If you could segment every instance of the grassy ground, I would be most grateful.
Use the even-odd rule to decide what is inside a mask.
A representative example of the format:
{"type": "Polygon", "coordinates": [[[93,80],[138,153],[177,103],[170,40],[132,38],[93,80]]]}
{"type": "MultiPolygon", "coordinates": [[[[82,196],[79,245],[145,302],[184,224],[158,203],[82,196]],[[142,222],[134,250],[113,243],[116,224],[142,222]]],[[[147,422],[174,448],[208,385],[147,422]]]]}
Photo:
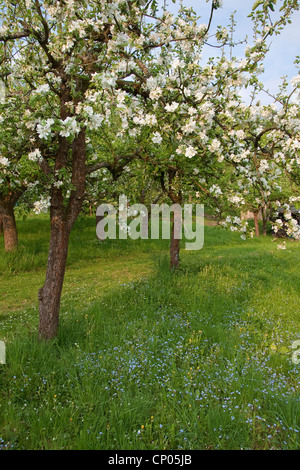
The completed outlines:
{"type": "Polygon", "coordinates": [[[277,250],[270,237],[243,242],[235,233],[227,233],[219,227],[206,226],[204,248],[197,252],[181,252],[181,268],[174,274],[168,268],[168,241],[113,241],[99,242],[95,237],[95,221],[90,218],[80,218],[72,234],[62,303],[60,330],[57,340],[46,344],[39,342],[36,337],[38,321],[37,290],[43,284],[48,243],[48,221],[46,216],[37,216],[19,222],[20,248],[17,254],[5,254],[0,239],[0,339],[6,342],[7,364],[0,366],[0,449],[299,449],[300,412],[299,401],[300,364],[292,360],[292,343],[300,337],[300,306],[299,243],[288,242],[286,251],[277,250]]]}

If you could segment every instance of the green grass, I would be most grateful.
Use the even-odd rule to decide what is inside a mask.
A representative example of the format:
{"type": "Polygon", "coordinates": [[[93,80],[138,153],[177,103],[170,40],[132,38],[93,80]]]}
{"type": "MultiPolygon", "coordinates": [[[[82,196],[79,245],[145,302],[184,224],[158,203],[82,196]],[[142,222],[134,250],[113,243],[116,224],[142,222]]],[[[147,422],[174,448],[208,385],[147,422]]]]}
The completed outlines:
{"type": "Polygon", "coordinates": [[[95,221],[88,217],[80,218],[71,236],[67,271],[62,300],[59,337],[47,344],[37,341],[38,314],[36,296],[44,278],[48,241],[48,218],[39,216],[19,222],[20,248],[17,254],[4,254],[2,239],[0,243],[0,339],[7,343],[7,364],[0,367],[0,449],[299,449],[300,414],[299,399],[300,365],[292,362],[292,342],[300,338],[300,306],[299,243],[288,242],[286,251],[277,250],[270,237],[243,242],[237,234],[224,232],[220,227],[205,226],[205,247],[197,252],[181,250],[181,268],[175,273],[169,271],[168,241],[113,241],[99,242],[95,237],[95,221]]]}

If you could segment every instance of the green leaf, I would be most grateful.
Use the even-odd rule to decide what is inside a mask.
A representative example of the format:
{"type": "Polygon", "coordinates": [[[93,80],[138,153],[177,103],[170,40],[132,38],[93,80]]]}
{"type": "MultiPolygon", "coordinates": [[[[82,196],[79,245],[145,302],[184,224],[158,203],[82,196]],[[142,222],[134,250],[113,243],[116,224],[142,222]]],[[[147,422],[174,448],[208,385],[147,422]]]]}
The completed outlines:
{"type": "Polygon", "coordinates": [[[274,12],[275,11],[274,8],[273,3],[269,3],[268,7],[274,12]]]}
{"type": "Polygon", "coordinates": [[[263,5],[263,0],[256,0],[256,1],[253,6],[252,8],[252,12],[253,11],[258,8],[262,3],[263,5]]]}

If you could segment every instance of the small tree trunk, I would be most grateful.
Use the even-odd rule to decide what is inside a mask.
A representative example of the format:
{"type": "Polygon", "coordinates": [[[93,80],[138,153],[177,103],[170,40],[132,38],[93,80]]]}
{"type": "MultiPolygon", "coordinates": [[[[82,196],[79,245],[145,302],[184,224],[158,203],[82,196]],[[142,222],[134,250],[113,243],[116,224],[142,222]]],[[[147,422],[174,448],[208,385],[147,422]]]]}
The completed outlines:
{"type": "Polygon", "coordinates": [[[3,224],[4,241],[5,251],[7,252],[11,252],[16,250],[18,246],[18,236],[16,223],[14,211],[14,206],[13,202],[8,202],[4,204],[1,204],[0,208],[2,216],[3,224]]]}
{"type": "Polygon", "coordinates": [[[266,236],[267,234],[267,227],[268,215],[268,211],[267,207],[264,207],[262,211],[263,229],[262,227],[263,232],[263,236],[266,236]]]}
{"type": "MultiPolygon", "coordinates": [[[[168,169],[168,189],[166,188],[165,183],[165,173],[162,171],[160,181],[163,192],[167,194],[171,200],[173,204],[182,205],[182,193],[177,183],[176,188],[174,188],[173,184],[176,177],[177,171],[176,169],[168,169]]],[[[176,218],[181,217],[181,208],[180,211],[180,216],[176,210],[176,215],[173,211],[172,224],[170,246],[170,269],[175,269],[179,267],[179,263],[180,261],[179,257],[180,247],[180,240],[178,236],[175,220],[176,218]]]]}
{"type": "Polygon", "coordinates": [[[265,217],[263,217],[263,236],[266,236],[267,234],[267,218],[265,217]]]}
{"type": "Polygon", "coordinates": [[[3,217],[1,213],[0,214],[0,235],[2,235],[4,230],[3,225],[3,217]]]}
{"type": "MultiPolygon", "coordinates": [[[[180,248],[180,238],[177,238],[181,235],[179,232],[182,228],[182,213],[180,208],[178,213],[177,209],[173,214],[172,221],[172,225],[170,245],[170,268],[175,269],[179,267],[180,260],[179,256],[180,248]],[[179,229],[176,227],[176,223],[178,223],[179,229]],[[174,220],[177,219],[177,222],[174,220]]],[[[171,194],[171,198],[173,203],[178,205],[178,207],[181,207],[182,201],[182,195],[180,191],[177,195],[171,194]]]]}
{"type": "Polygon", "coordinates": [[[258,212],[254,212],[254,218],[255,230],[255,234],[258,238],[260,235],[259,225],[258,218],[258,212]]]}
{"type": "Polygon", "coordinates": [[[174,269],[178,268],[179,266],[179,261],[180,243],[180,239],[176,239],[174,236],[175,230],[174,216],[173,216],[170,245],[170,267],[174,269]]]}
{"type": "Polygon", "coordinates": [[[39,291],[38,297],[39,301],[39,318],[40,316],[39,331],[40,337],[47,340],[55,337],[58,331],[59,321],[60,301],[64,278],[67,259],[70,230],[67,224],[58,215],[51,218],[51,230],[49,252],[45,283],[43,287],[39,291]]]}

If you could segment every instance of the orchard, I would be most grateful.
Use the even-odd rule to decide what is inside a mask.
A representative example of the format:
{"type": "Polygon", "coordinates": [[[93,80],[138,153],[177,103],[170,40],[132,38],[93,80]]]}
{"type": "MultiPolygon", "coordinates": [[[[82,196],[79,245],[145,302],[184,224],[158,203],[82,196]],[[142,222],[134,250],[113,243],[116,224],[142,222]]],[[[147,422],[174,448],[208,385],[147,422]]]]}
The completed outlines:
{"type": "MultiPolygon", "coordinates": [[[[292,25],[299,8],[299,0],[263,0],[249,3],[248,19],[251,24],[250,35],[237,39],[238,22],[233,11],[226,24],[217,24],[218,15],[227,1],[201,0],[194,8],[173,0],[169,8],[166,2],[151,0],[28,0],[14,1],[0,0],[0,223],[1,251],[0,278],[22,273],[21,261],[43,250],[34,295],[30,286],[30,298],[37,302],[38,327],[28,333],[38,348],[60,348],[69,332],[61,316],[69,297],[68,267],[79,232],[78,226],[93,227],[91,242],[78,242],[76,259],[80,266],[92,261],[92,254],[82,250],[85,243],[94,243],[96,257],[107,257],[106,267],[116,278],[114,250],[121,256],[121,241],[96,240],[96,215],[99,204],[111,204],[118,210],[119,196],[126,195],[131,204],[145,204],[150,215],[154,204],[204,204],[206,222],[213,220],[213,227],[206,226],[212,255],[198,253],[181,249],[182,242],[175,235],[175,215],[172,220],[168,245],[149,240],[123,241],[124,253],[137,249],[135,270],[141,269],[141,283],[133,288],[146,307],[129,320],[116,312],[135,310],[127,296],[115,291],[119,302],[108,315],[112,338],[126,369],[126,355],[118,339],[122,331],[132,331],[133,337],[128,340],[133,347],[145,336],[145,358],[152,348],[146,337],[154,335],[155,327],[151,316],[135,330],[130,327],[154,309],[157,327],[163,336],[155,340],[160,348],[164,336],[167,343],[176,330],[177,308],[183,316],[178,322],[178,331],[185,337],[185,315],[195,327],[189,333],[190,349],[174,344],[174,359],[165,367],[176,375],[186,364],[196,371],[201,361],[212,372],[207,350],[218,361],[218,342],[216,332],[224,328],[233,335],[233,322],[226,323],[221,314],[256,298],[250,287],[262,276],[268,286],[268,252],[287,267],[270,272],[273,287],[284,271],[293,270],[299,256],[300,224],[299,210],[300,194],[300,74],[288,79],[279,72],[277,90],[269,91],[262,77],[273,41],[292,25]],[[229,285],[240,276],[249,291],[241,301],[235,289],[221,298],[216,275],[218,262],[229,285]],[[168,255],[167,268],[158,260],[158,283],[148,265],[151,256],[162,251],[168,255]],[[263,250],[264,266],[248,263],[251,250],[263,250]],[[33,227],[36,219],[44,227],[40,246],[37,237],[29,246],[27,240],[36,237],[33,227]],[[205,343],[200,347],[201,320],[206,331],[207,351],[205,343]],[[200,313],[195,303],[199,296],[207,313],[200,313]],[[225,261],[232,248],[235,243],[238,251],[225,261]],[[168,319],[169,330],[163,329],[164,314],[168,319]],[[201,277],[192,282],[187,280],[196,273],[201,277]],[[158,288],[166,282],[163,294],[158,288]],[[213,297],[221,303],[212,305],[213,297]]],[[[171,438],[163,437],[152,418],[138,432],[125,420],[135,437],[118,437],[117,445],[125,449],[129,441],[143,442],[144,448],[209,448],[209,440],[215,442],[212,412],[200,407],[208,427],[204,433],[208,440],[183,440],[175,422],[171,438]]],[[[92,361],[83,366],[93,374],[92,348],[98,343],[107,351],[105,307],[84,334],[85,357],[92,361]]],[[[291,276],[278,282],[278,289],[287,289],[287,310],[295,313],[295,328],[299,327],[299,281],[291,276]]],[[[244,431],[246,446],[262,448],[267,428],[260,432],[251,420],[251,432],[244,431]]],[[[101,272],[98,282],[94,276],[91,285],[98,293],[85,308],[92,308],[94,302],[103,302],[106,284],[101,272]]],[[[242,346],[238,353],[231,344],[228,359],[230,367],[244,354],[242,346]]],[[[241,327],[253,332],[264,316],[264,304],[251,327],[241,321],[241,327]]],[[[289,442],[296,449],[299,422],[295,420],[289,442]]],[[[93,430],[93,443],[75,438],[77,448],[98,446],[93,430]]],[[[273,331],[271,350],[277,336],[287,342],[285,326],[280,324],[285,333],[273,331]]],[[[284,446],[277,433],[270,430],[275,448],[284,446]]],[[[123,394],[112,387],[113,380],[107,388],[114,398],[123,394]]],[[[293,60],[296,71],[300,61],[297,55],[293,60]]],[[[267,301],[269,293],[265,290],[261,298],[267,301]]],[[[118,228],[118,232],[130,230],[127,226],[118,228]]],[[[109,448],[115,448],[113,443],[108,436],[109,448]]],[[[20,436],[19,446],[27,447],[20,436]]],[[[2,429],[10,429],[9,423],[5,422],[2,429]]],[[[174,411],[179,422],[183,416],[174,411]]],[[[43,448],[50,446],[45,437],[43,448]]],[[[264,344],[262,340],[251,352],[264,344]]],[[[270,366],[277,367],[275,359],[270,366]]]]}

